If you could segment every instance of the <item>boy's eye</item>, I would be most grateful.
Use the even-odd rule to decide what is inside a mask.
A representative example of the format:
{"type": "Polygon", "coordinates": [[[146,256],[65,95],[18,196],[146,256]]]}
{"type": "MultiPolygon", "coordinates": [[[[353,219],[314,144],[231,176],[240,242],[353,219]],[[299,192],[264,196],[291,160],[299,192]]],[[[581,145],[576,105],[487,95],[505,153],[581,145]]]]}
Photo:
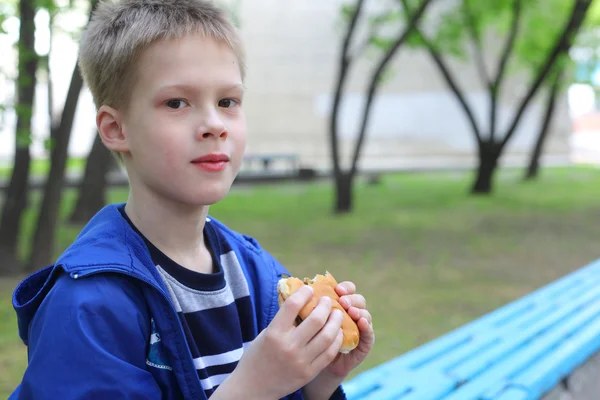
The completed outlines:
{"type": "Polygon", "coordinates": [[[175,109],[177,109],[185,107],[186,105],[185,101],[181,99],[171,99],[173,100],[168,100],[166,103],[167,107],[175,109]]]}
{"type": "Polygon", "coordinates": [[[219,107],[228,108],[235,106],[237,103],[235,100],[231,99],[223,99],[218,102],[219,107]]]}

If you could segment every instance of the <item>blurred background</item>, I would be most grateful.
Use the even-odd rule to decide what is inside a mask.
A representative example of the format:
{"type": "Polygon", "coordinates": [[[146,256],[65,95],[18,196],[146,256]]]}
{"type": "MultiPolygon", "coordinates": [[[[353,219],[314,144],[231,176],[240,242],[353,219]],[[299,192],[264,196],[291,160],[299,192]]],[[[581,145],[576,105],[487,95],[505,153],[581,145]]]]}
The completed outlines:
{"type": "MultiPolygon", "coordinates": [[[[233,228],[254,236],[296,276],[313,276],[328,270],[339,280],[353,280],[367,299],[378,338],[372,354],[351,376],[402,353],[600,258],[600,137],[599,89],[600,0],[287,0],[223,0],[218,3],[228,11],[243,34],[248,56],[247,94],[244,105],[249,127],[249,141],[245,161],[229,197],[213,207],[211,213],[233,228]]],[[[0,398],[8,395],[18,383],[26,365],[26,351],[19,339],[10,297],[20,278],[49,264],[71,243],[86,222],[105,204],[127,200],[127,179],[97,138],[94,104],[76,66],[79,38],[96,0],[0,0],[0,398]]]]}

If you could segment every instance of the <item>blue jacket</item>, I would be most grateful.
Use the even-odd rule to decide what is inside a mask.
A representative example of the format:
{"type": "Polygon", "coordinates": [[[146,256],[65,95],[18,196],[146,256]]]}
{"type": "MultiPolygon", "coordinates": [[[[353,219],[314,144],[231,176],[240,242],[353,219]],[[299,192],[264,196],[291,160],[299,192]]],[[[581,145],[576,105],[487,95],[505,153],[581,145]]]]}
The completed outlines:
{"type": "MultiPolygon", "coordinates": [[[[115,204],[102,209],[84,228],[75,241],[59,258],[56,263],[33,274],[21,282],[14,292],[13,305],[17,313],[19,334],[28,349],[28,366],[21,383],[9,399],[17,400],[42,399],[103,399],[205,399],[182,328],[167,291],[141,238],[122,217],[115,204]]],[[[256,313],[258,330],[264,330],[278,311],[276,285],[280,275],[289,273],[252,238],[235,232],[212,219],[242,264],[256,313]]],[[[287,400],[301,400],[303,395],[299,391],[288,396],[287,400]]],[[[333,399],[346,399],[340,386],[333,399]]]]}

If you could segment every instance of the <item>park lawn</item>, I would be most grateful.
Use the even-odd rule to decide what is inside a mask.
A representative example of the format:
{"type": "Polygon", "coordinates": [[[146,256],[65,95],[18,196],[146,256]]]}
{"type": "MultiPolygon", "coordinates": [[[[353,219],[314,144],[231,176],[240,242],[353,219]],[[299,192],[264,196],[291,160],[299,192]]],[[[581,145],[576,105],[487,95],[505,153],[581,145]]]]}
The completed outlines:
{"type": "MultiPolygon", "coordinates": [[[[31,172],[32,176],[41,177],[46,176],[49,171],[50,164],[49,160],[45,159],[34,159],[31,164],[31,172]]],[[[71,172],[80,172],[84,171],[86,159],[82,158],[70,158],[67,162],[67,170],[71,172]]],[[[0,179],[9,179],[12,169],[12,162],[8,162],[0,163],[0,179]]]]}
{"type": "MultiPolygon", "coordinates": [[[[235,188],[227,199],[212,208],[211,214],[233,228],[254,236],[296,276],[310,276],[329,270],[339,280],[353,280],[368,300],[368,306],[373,316],[377,339],[371,355],[352,375],[400,354],[525,294],[600,257],[600,223],[600,169],[546,169],[538,182],[525,184],[520,182],[520,171],[505,171],[498,177],[496,194],[491,198],[466,196],[471,176],[460,173],[387,175],[378,187],[359,183],[356,192],[356,209],[351,215],[337,216],[331,214],[331,186],[325,183],[235,188]]],[[[0,282],[0,395],[3,399],[17,383],[25,365],[25,352],[16,335],[16,325],[9,299],[16,280],[0,282]]],[[[57,254],[71,241],[81,227],[61,227],[57,254]]],[[[66,216],[73,200],[73,192],[66,195],[62,214],[66,216]]],[[[112,190],[111,201],[125,200],[125,190],[112,190]]],[[[33,217],[26,215],[26,231],[31,232],[33,217]]]]}

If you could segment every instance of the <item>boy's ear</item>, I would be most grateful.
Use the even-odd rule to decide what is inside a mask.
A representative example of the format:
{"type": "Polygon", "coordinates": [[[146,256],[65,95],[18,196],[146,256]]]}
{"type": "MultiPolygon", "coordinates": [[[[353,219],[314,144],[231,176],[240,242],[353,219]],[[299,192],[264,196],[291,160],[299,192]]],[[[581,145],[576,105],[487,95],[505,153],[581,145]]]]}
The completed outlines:
{"type": "Polygon", "coordinates": [[[102,105],[97,112],[96,122],[99,134],[105,146],[110,150],[116,152],[126,152],[129,150],[126,138],[123,132],[122,119],[121,115],[119,111],[107,105],[102,105]]]}

